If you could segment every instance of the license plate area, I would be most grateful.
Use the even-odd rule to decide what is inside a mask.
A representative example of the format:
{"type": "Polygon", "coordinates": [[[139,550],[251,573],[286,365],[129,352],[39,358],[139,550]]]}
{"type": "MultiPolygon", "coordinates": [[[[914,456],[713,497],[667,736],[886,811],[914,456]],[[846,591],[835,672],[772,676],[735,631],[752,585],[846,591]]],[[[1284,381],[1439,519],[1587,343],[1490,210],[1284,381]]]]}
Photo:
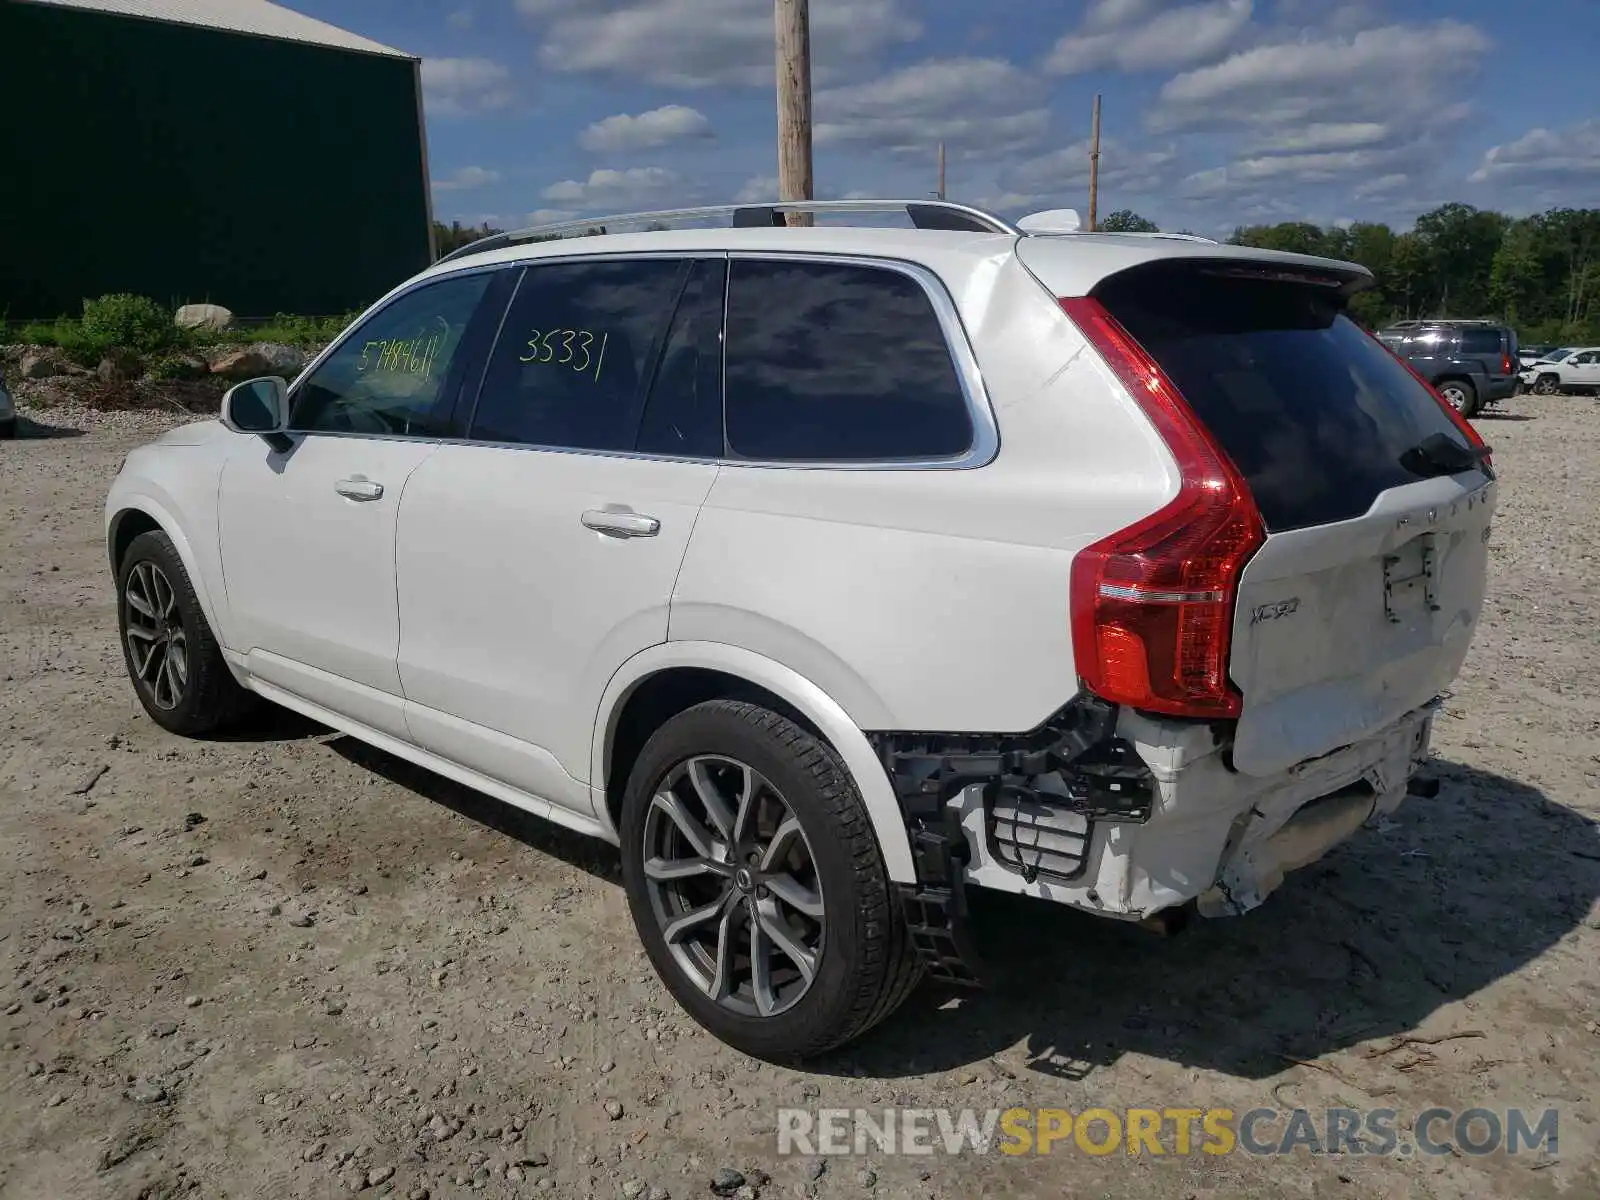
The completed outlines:
{"type": "Polygon", "coordinates": [[[1418,611],[1437,612],[1441,609],[1437,593],[1439,566],[1438,534],[1425,533],[1382,557],[1384,610],[1388,622],[1401,624],[1407,615],[1418,611]]]}

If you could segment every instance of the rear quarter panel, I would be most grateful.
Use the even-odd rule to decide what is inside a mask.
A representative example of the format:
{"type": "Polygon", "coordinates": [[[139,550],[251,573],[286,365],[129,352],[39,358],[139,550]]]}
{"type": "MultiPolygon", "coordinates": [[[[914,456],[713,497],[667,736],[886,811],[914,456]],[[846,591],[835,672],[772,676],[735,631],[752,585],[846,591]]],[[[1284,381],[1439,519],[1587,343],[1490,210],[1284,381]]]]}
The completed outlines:
{"type": "Polygon", "coordinates": [[[1070,639],[1068,586],[1072,558],[1081,547],[1159,507],[1178,490],[1174,465],[1153,431],[1041,285],[1009,255],[927,261],[950,292],[976,358],[1000,435],[997,455],[981,468],[881,470],[724,465],[703,506],[674,592],[669,638],[736,645],[785,665],[832,696],[862,729],[997,732],[1030,730],[1066,702],[1078,690],[1070,639]]]}

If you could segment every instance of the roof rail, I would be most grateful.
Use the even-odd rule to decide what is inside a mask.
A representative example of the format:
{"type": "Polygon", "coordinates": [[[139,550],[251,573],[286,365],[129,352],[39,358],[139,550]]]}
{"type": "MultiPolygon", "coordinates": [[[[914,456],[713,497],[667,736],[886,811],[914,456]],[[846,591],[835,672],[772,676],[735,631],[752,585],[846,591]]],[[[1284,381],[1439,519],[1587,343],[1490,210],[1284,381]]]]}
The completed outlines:
{"type": "Polygon", "coordinates": [[[1474,318],[1439,317],[1435,318],[1405,319],[1388,323],[1384,328],[1405,328],[1442,325],[1492,325],[1497,326],[1507,324],[1503,319],[1490,317],[1474,318]]]}
{"type": "Polygon", "coordinates": [[[831,213],[905,213],[916,228],[1016,235],[1018,230],[999,217],[979,208],[949,201],[929,200],[864,199],[860,200],[821,200],[764,202],[757,204],[729,204],[611,215],[552,223],[490,235],[439,258],[440,263],[524,242],[619,225],[699,220],[712,217],[731,216],[733,227],[768,227],[785,225],[781,214],[788,212],[831,213]]]}

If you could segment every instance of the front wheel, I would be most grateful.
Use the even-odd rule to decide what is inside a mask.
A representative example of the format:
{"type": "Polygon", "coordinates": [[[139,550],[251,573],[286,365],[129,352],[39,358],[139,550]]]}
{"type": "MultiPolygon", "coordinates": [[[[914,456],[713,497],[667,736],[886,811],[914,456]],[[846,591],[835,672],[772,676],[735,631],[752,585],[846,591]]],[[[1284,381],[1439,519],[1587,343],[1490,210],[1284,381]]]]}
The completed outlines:
{"type": "Polygon", "coordinates": [[[895,1010],[922,976],[870,820],[847,769],[832,748],[784,716],[750,703],[722,700],[700,704],[670,719],[649,740],[629,777],[622,814],[623,875],[631,911],[645,949],[669,990],[696,1021],[721,1040],[755,1057],[783,1060],[813,1056],[857,1038],[895,1010]]]}
{"type": "Polygon", "coordinates": [[[252,708],[255,697],[236,682],[210,629],[181,559],[166,532],[154,530],[139,534],[130,544],[118,571],[119,629],[126,666],[141,704],[156,723],[171,732],[192,736],[208,733],[236,721],[252,708]]]}
{"type": "Polygon", "coordinates": [[[1559,391],[1559,378],[1553,374],[1543,374],[1538,376],[1533,387],[1534,393],[1540,395],[1553,395],[1559,391]]]}

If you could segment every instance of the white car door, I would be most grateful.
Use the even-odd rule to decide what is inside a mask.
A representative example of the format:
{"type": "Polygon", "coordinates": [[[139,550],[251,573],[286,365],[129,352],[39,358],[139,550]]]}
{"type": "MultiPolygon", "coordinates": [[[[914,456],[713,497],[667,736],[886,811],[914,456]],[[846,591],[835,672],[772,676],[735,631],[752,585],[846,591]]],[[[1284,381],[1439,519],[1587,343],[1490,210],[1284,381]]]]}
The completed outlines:
{"type": "Polygon", "coordinates": [[[1600,351],[1589,350],[1571,356],[1564,365],[1562,382],[1566,385],[1588,389],[1600,387],[1600,351]]]}
{"type": "Polygon", "coordinates": [[[395,520],[403,490],[415,469],[436,451],[451,418],[463,338],[492,278],[482,271],[423,284],[399,295],[367,319],[298,381],[291,390],[291,430],[284,450],[257,438],[242,438],[225,465],[220,481],[219,532],[225,582],[239,649],[257,683],[324,707],[397,738],[407,738],[397,665],[398,617],[394,586],[395,520]]]}
{"type": "Polygon", "coordinates": [[[398,531],[399,667],[410,729],[423,748],[535,798],[535,811],[567,810],[589,817],[590,747],[599,699],[616,669],[641,650],[665,640],[673,588],[699,509],[717,474],[722,443],[720,326],[726,264],[722,257],[647,257],[531,264],[521,279],[489,361],[466,441],[444,445],[415,471],[401,505],[398,531]]]}

